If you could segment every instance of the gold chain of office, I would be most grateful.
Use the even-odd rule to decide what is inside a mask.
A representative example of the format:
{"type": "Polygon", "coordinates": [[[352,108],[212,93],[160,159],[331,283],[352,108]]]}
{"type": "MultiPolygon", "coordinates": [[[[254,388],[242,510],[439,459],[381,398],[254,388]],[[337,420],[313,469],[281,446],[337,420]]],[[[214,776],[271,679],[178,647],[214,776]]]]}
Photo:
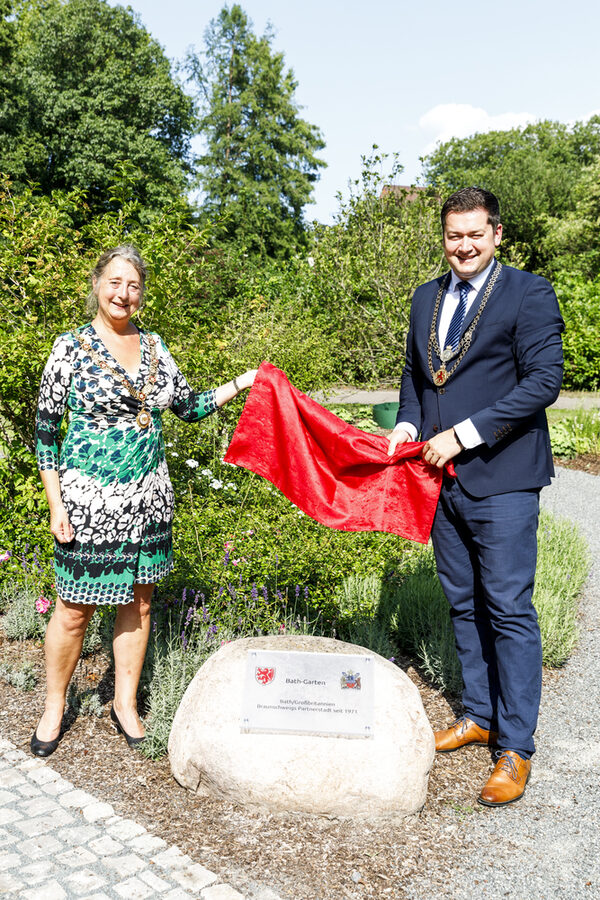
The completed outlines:
{"type": "Polygon", "coordinates": [[[434,385],[441,387],[453,375],[469,348],[471,343],[472,337],[492,291],[502,269],[502,264],[497,262],[482,298],[476,315],[462,337],[455,352],[448,356],[448,351],[441,351],[437,338],[437,328],[439,312],[442,298],[449,286],[451,278],[450,272],[439,289],[436,299],[428,343],[428,366],[434,385]],[[432,355],[433,350],[441,361],[440,369],[434,370],[432,355]],[[454,358],[454,364],[451,369],[447,370],[445,364],[454,358]]]}
{"type": "Polygon", "coordinates": [[[89,342],[77,333],[73,332],[74,337],[84,350],[99,367],[113,375],[127,390],[130,395],[141,403],[141,409],[136,418],[137,425],[143,429],[147,428],[151,421],[151,415],[146,406],[146,399],[157,380],[156,375],[158,363],[155,338],[151,335],[147,335],[150,351],[150,357],[149,374],[142,388],[138,391],[127,377],[110,366],[93,348],[89,342]]]}

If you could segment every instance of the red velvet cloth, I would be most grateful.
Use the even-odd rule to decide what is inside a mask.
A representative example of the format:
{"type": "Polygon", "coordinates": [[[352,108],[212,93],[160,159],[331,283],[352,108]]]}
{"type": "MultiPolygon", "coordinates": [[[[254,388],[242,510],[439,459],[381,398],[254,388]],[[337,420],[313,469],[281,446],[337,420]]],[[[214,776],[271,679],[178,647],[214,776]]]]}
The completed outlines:
{"type": "Polygon", "coordinates": [[[345,422],[291,385],[284,373],[269,363],[262,363],[225,457],[225,461],[248,469],[268,479],[303,511],[324,525],[342,530],[391,532],[425,544],[429,538],[441,487],[443,471],[424,462],[420,455],[424,443],[412,442],[401,445],[392,458],[387,455],[388,441],[385,437],[364,432],[345,422]]]}

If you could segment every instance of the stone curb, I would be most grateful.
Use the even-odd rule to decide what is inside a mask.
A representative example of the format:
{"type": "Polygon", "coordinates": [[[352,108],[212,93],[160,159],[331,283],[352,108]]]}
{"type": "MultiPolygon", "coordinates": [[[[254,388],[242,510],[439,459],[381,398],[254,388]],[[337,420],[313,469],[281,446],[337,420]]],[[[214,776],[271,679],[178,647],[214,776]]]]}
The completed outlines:
{"type": "Polygon", "coordinates": [[[31,900],[66,900],[77,897],[81,900],[111,900],[117,898],[140,900],[159,897],[165,900],[248,900],[245,896],[173,845],[169,845],[137,823],[116,814],[112,806],[81,790],[76,789],[44,760],[28,756],[9,741],[0,736],[0,894],[31,900]]]}

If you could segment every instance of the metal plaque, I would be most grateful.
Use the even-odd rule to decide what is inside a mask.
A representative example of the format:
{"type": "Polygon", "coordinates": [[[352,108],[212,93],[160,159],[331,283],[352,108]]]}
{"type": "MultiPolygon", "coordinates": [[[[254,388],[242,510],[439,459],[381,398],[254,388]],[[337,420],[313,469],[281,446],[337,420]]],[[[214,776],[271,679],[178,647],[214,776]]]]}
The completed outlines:
{"type": "Polygon", "coordinates": [[[247,657],[241,719],[241,731],[260,732],[314,734],[357,738],[373,736],[374,681],[374,661],[373,656],[286,651],[248,650],[247,657]]]}

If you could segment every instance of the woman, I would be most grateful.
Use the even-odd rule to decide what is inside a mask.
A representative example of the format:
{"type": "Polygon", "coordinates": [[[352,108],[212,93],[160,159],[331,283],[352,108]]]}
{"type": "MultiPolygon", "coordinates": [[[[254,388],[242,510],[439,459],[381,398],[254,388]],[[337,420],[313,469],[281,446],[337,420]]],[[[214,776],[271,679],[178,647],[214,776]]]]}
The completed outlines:
{"type": "Polygon", "coordinates": [[[213,412],[254,383],[254,369],[217,388],[199,393],[192,391],[161,339],[136,327],[130,318],[141,307],[146,273],[145,264],[135,248],[126,244],[103,253],[92,274],[92,295],[96,311],[92,322],[57,338],[42,377],[36,428],[37,458],[50,509],[50,529],[55,538],[56,607],[47,628],[45,644],[47,685],[45,710],[30,743],[34,756],[49,756],[58,746],[67,688],[81,651],[85,630],[98,604],[117,605],[114,633],[115,689],[111,718],[131,747],[143,741],[144,729],[137,713],[136,694],[149,635],[150,603],[155,584],[173,568],[171,534],[174,496],[167,469],[161,423],[161,412],[168,408],[185,421],[194,422],[213,412]],[[65,408],[69,409],[69,425],[59,455],[57,441],[65,408]]]}

